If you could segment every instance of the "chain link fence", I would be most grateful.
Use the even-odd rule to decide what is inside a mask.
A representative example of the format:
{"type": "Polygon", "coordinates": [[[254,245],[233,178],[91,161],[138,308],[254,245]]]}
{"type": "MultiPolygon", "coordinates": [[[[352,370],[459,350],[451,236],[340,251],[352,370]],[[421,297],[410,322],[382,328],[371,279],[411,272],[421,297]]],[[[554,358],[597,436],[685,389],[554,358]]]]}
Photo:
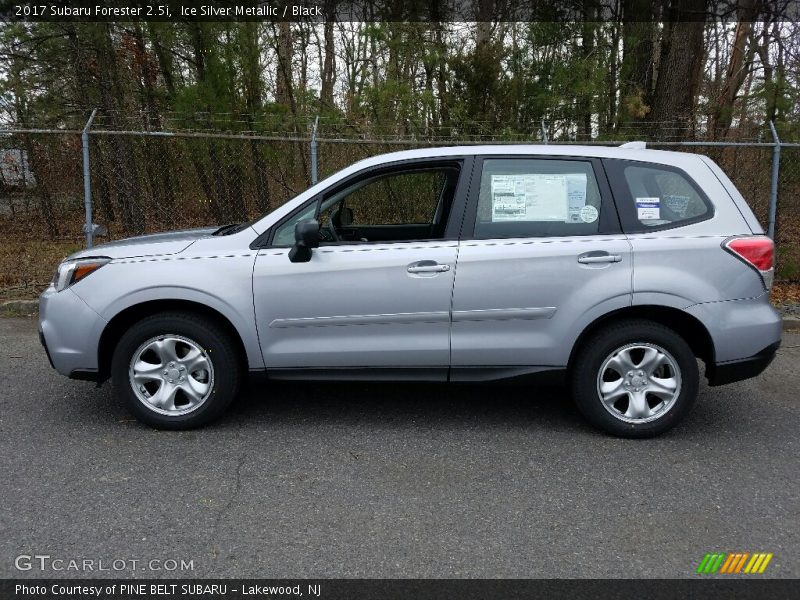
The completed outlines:
{"type": "MultiPolygon", "coordinates": [[[[541,142],[541,131],[525,138],[471,137],[405,135],[383,140],[351,128],[331,127],[316,130],[311,119],[306,129],[284,132],[278,135],[246,135],[200,132],[135,132],[106,129],[92,130],[89,136],[89,178],[93,207],[93,220],[108,231],[97,242],[146,233],[247,221],[269,212],[309,186],[317,167],[319,180],[356,161],[377,154],[416,147],[478,143],[541,142]],[[316,160],[311,155],[315,144],[316,160]]],[[[53,252],[81,248],[84,235],[84,190],[81,130],[14,130],[0,133],[0,238],[17,247],[53,243],[53,252]]],[[[769,217],[773,147],[768,138],[758,143],[683,145],[671,142],[655,142],[654,148],[705,153],[717,162],[736,184],[766,229],[769,217]]],[[[800,282],[800,144],[782,144],[778,185],[778,205],[775,238],[778,250],[777,280],[800,282]]],[[[0,265],[0,288],[14,284],[20,278],[8,270],[20,264],[12,258],[0,265]]]]}

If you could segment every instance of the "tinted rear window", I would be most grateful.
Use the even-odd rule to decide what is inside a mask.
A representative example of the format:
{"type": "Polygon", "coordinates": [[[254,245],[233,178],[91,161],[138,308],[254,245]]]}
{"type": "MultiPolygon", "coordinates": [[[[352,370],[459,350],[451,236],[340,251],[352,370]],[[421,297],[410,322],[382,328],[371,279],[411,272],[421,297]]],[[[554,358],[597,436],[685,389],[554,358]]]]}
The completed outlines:
{"type": "Polygon", "coordinates": [[[667,166],[611,160],[607,162],[623,226],[626,231],[638,232],[662,228],[669,228],[702,221],[713,215],[711,204],[699,188],[687,175],[677,168],[667,166]]]}

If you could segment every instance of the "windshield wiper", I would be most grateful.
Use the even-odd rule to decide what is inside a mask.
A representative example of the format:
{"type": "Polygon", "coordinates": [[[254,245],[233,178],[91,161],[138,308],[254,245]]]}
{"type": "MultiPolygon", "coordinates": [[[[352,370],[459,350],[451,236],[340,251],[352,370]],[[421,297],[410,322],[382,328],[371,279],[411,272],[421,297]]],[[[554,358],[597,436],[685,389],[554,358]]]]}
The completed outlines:
{"type": "Polygon", "coordinates": [[[212,235],[217,236],[222,236],[229,235],[237,233],[245,228],[249,224],[245,223],[235,223],[231,224],[228,224],[221,227],[212,233],[212,235]]]}

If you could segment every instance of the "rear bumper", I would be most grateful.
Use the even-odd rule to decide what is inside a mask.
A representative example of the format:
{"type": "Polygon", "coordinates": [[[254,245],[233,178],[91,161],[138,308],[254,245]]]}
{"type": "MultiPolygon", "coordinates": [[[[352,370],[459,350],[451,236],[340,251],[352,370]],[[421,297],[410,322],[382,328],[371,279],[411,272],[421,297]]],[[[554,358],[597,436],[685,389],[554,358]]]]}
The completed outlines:
{"type": "Polygon", "coordinates": [[[771,344],[752,356],[746,358],[712,364],[707,370],[707,377],[710,386],[718,386],[755,377],[763,372],[773,360],[780,345],[780,341],[771,344]]]}
{"type": "Polygon", "coordinates": [[[696,304],[685,309],[687,313],[695,317],[704,325],[710,336],[714,347],[714,362],[720,366],[738,361],[748,361],[759,355],[768,348],[780,342],[782,334],[782,320],[780,315],[770,304],[767,293],[758,297],[696,304]]]}

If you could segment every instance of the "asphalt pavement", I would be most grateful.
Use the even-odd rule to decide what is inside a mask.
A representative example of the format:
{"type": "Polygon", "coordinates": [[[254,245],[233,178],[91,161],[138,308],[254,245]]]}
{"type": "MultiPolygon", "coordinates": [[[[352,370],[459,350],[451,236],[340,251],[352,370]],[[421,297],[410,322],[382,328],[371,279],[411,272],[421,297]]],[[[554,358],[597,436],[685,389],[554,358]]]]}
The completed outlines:
{"type": "Polygon", "coordinates": [[[518,385],[361,384],[275,383],[258,377],[220,423],[198,431],[157,432],[135,422],[114,398],[111,387],[67,380],[50,369],[32,319],[3,318],[0,329],[0,577],[370,577],[696,577],[695,569],[706,552],[773,552],[765,577],[800,577],[800,517],[798,435],[800,431],[800,334],[786,333],[775,363],[758,379],[719,388],[702,387],[698,405],[685,423],[661,438],[641,441],[614,439],[586,426],[559,388],[534,389],[518,385]],[[91,560],[95,571],[85,571],[85,560],[91,560]]]}

